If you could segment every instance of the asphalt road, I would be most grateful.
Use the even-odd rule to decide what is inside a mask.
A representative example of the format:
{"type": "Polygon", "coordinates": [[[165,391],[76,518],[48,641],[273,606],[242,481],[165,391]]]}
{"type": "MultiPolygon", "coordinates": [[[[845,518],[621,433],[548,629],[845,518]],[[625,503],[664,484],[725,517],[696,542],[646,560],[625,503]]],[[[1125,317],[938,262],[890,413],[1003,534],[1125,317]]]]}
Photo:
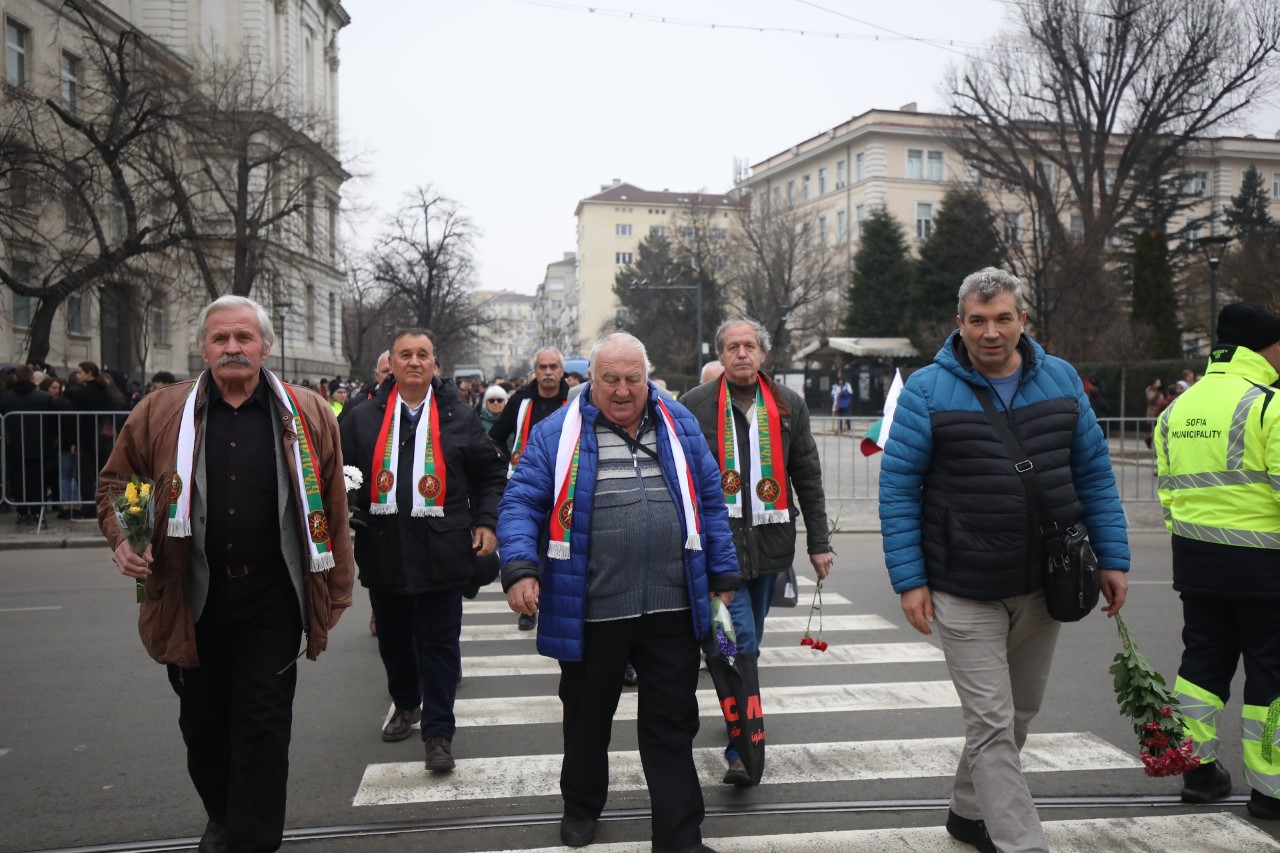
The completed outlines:
{"type": "MultiPolygon", "coordinates": [[[[0,552],[0,803],[0,852],[119,845],[114,850],[177,849],[204,827],[204,814],[186,775],[175,698],[161,668],[146,656],[137,637],[133,584],[119,576],[105,548],[0,552]]],[[[302,662],[295,712],[286,850],[313,851],[431,849],[445,852],[554,848],[560,800],[534,786],[503,787],[527,773],[539,756],[559,754],[562,733],[557,722],[519,723],[521,711],[554,700],[557,676],[547,668],[529,674],[485,675],[502,655],[534,655],[531,635],[519,633],[493,594],[481,594],[491,612],[467,614],[463,626],[488,626],[493,638],[464,641],[465,679],[458,697],[477,713],[515,713],[515,721],[461,727],[455,742],[457,797],[447,791],[409,802],[378,801],[365,779],[370,767],[423,759],[419,739],[386,745],[378,735],[389,706],[364,592],[357,589],[356,603],[331,637],[330,650],[316,663],[302,662]],[[494,782],[483,797],[464,793],[484,763],[494,782]],[[324,838],[349,825],[367,828],[356,837],[324,838]]],[[[744,791],[706,782],[707,837],[716,838],[937,826],[944,819],[950,774],[902,767],[870,774],[833,744],[961,736],[960,709],[944,702],[848,711],[823,710],[821,702],[863,701],[869,685],[930,683],[945,696],[946,667],[938,661],[841,663],[833,652],[873,643],[931,643],[907,627],[885,576],[878,535],[838,535],[837,562],[826,591],[848,601],[827,607],[825,617],[875,616],[889,623],[879,630],[827,630],[831,658],[814,665],[761,667],[770,748],[801,750],[802,768],[789,778],[744,791]],[[794,712],[770,714],[770,695],[822,687],[794,712]]],[[[1084,733],[1079,750],[1086,755],[1100,741],[1114,752],[1136,756],[1136,737],[1116,708],[1108,667],[1119,643],[1111,622],[1096,614],[1063,630],[1046,705],[1033,727],[1034,733],[1084,733]]],[[[1138,768],[1035,772],[1028,777],[1046,821],[1202,814],[1167,801],[1067,808],[1081,798],[1177,795],[1178,781],[1146,778],[1138,768]]],[[[1172,683],[1180,652],[1180,603],[1169,585],[1167,538],[1138,532],[1126,616],[1136,641],[1172,683]]],[[[600,842],[644,842],[648,836],[643,789],[612,793],[600,842]]],[[[1237,698],[1224,715],[1223,756],[1236,777],[1235,794],[1247,795],[1240,764],[1237,698]]],[[[797,648],[800,632],[770,628],[764,656],[797,648]]],[[[1280,828],[1248,819],[1239,797],[1207,811],[1249,821],[1276,839],[1280,828]]],[[[613,750],[635,750],[634,722],[615,723],[613,750]]],[[[721,745],[721,727],[706,717],[696,746],[713,749],[721,745]]],[[[1138,849],[1209,850],[1204,839],[1183,835],[1182,842],[1138,849]]],[[[804,587],[801,607],[778,616],[805,616],[812,587],[804,587]]],[[[969,850],[942,842],[910,849],[969,850]]]]}

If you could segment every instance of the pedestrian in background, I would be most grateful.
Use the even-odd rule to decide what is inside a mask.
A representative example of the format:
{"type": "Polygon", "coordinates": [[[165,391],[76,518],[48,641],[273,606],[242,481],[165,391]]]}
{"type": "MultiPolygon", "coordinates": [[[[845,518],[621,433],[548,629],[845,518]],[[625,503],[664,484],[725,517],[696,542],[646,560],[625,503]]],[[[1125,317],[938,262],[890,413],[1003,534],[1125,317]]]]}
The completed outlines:
{"type": "Polygon", "coordinates": [[[564,748],[560,785],[565,807],[559,831],[563,844],[575,847],[591,844],[609,791],[608,746],[628,658],[640,674],[637,725],[639,749],[651,801],[651,836],[653,851],[711,851],[700,840],[705,806],[691,749],[700,723],[697,693],[701,641],[710,633],[710,595],[731,599],[740,580],[717,467],[694,418],[681,404],[661,398],[648,378],[648,356],[641,341],[620,331],[602,338],[591,350],[587,391],[547,418],[530,439],[503,498],[499,522],[503,584],[512,610],[526,615],[542,611],[537,640],[539,653],[560,660],[564,748]]]}
{"type": "Polygon", "coordinates": [[[3,440],[11,498],[17,505],[17,524],[37,523],[46,495],[46,459],[54,452],[48,440],[51,434],[47,429],[51,424],[44,414],[53,410],[52,397],[33,382],[34,372],[29,365],[17,365],[11,386],[0,392],[0,415],[8,415],[4,421],[3,440]]]}
{"type": "Polygon", "coordinates": [[[508,393],[498,385],[494,385],[485,390],[482,402],[482,408],[479,413],[481,422],[487,434],[491,435],[493,426],[497,422],[505,407],[508,400],[508,393]]]}
{"type": "Polygon", "coordinates": [[[77,477],[81,506],[72,513],[72,519],[80,521],[96,521],[97,517],[92,508],[98,479],[98,473],[111,451],[115,440],[115,422],[113,413],[125,409],[125,398],[113,381],[93,362],[84,360],[72,374],[72,380],[65,392],[74,410],[82,413],[75,422],[70,449],[77,459],[77,477]]]}
{"type": "Polygon", "coordinates": [[[243,296],[223,296],[204,308],[197,323],[199,348],[207,369],[193,382],[175,384],[145,396],[126,422],[98,480],[97,517],[121,573],[145,583],[138,628],[149,655],[167,667],[170,684],[179,697],[179,724],[187,751],[187,768],[208,816],[199,851],[277,851],[283,839],[293,710],[300,642],[308,659],[317,659],[350,599],[353,568],[338,430],[331,411],[315,396],[284,384],[264,366],[274,340],[270,317],[261,305],[243,296]],[[156,523],[167,525],[139,555],[117,523],[114,497],[134,475],[154,484],[156,523]]]}
{"type": "Polygon", "coordinates": [[[1120,612],[1126,596],[1129,555],[1124,512],[1118,497],[1107,445],[1076,370],[1067,362],[1049,355],[1025,333],[1021,283],[1013,274],[988,267],[965,278],[958,292],[957,330],[948,337],[930,365],[914,372],[904,385],[884,451],[879,490],[881,528],[888,574],[910,625],[927,636],[936,624],[965,722],[965,740],[954,782],[946,828],[953,837],[982,851],[1048,851],[1041,823],[1021,766],[1020,752],[1045,692],[1060,626],[1046,611],[1043,583],[1047,558],[1035,508],[1015,464],[977,395],[987,394],[1028,455],[1058,528],[1084,523],[1097,556],[1107,616],[1120,612]]]}
{"type": "Polygon", "coordinates": [[[846,430],[851,430],[852,424],[849,418],[852,412],[853,391],[851,386],[842,376],[838,376],[831,389],[832,403],[832,415],[838,418],[836,423],[837,433],[846,430]]]}
{"type": "Polygon", "coordinates": [[[1219,724],[1241,656],[1245,667],[1242,715],[1243,774],[1252,794],[1246,808],[1256,818],[1280,821],[1280,754],[1275,751],[1275,720],[1280,707],[1280,637],[1275,614],[1280,597],[1280,405],[1274,385],[1280,376],[1280,317],[1259,304],[1235,303],[1223,308],[1217,321],[1217,340],[1205,376],[1184,392],[1161,415],[1156,434],[1159,495],[1171,536],[1173,582],[1183,601],[1183,654],[1174,687],[1201,765],[1183,775],[1182,801],[1195,804],[1209,803],[1231,794],[1232,779],[1219,754],[1219,724]]]}

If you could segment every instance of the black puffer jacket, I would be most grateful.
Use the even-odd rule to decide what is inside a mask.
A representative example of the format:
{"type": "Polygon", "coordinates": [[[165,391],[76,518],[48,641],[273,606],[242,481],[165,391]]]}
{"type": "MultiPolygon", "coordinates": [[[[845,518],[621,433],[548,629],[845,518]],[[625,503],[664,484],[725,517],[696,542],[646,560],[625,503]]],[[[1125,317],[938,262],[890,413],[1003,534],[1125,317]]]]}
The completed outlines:
{"type": "MultiPolygon", "coordinates": [[[[809,412],[802,398],[788,388],[771,383],[781,400],[779,415],[781,420],[783,456],[788,477],[787,483],[791,520],[785,523],[753,526],[749,514],[749,497],[756,484],[748,482],[743,483],[742,494],[747,501],[743,517],[729,519],[743,580],[783,571],[792,566],[795,554],[796,516],[803,512],[807,534],[807,554],[820,554],[830,551],[829,532],[821,474],[820,455],[811,431],[809,412]]],[[[679,401],[695,415],[705,439],[718,461],[719,399],[720,379],[700,385],[682,395],[679,401]]],[[[741,448],[747,446],[746,419],[735,409],[735,422],[741,448]]]]}
{"type": "MultiPolygon", "coordinates": [[[[446,469],[446,497],[444,517],[413,517],[410,512],[414,474],[411,436],[404,437],[407,443],[400,455],[396,480],[398,512],[392,515],[371,515],[369,511],[373,458],[393,382],[384,383],[373,400],[356,408],[340,425],[344,464],[359,467],[365,483],[350,504],[355,520],[355,554],[361,585],[378,591],[415,594],[467,587],[472,583],[475,559],[470,545],[473,526],[496,527],[498,506],[506,482],[504,465],[484,431],[475,412],[459,400],[453,385],[436,378],[431,384],[439,411],[440,433],[438,447],[442,448],[446,469]]],[[[424,411],[417,427],[424,428],[429,413],[424,411]]]]}

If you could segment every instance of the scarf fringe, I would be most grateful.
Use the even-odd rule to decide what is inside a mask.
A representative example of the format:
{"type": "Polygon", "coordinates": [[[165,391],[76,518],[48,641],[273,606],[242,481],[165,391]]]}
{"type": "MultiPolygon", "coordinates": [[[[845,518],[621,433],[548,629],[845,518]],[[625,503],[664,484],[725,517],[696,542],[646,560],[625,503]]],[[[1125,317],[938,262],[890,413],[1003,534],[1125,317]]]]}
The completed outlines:
{"type": "Polygon", "coordinates": [[[785,523],[790,520],[790,515],[789,510],[770,510],[766,511],[753,512],[752,519],[753,525],[780,523],[785,523]]]}
{"type": "Polygon", "coordinates": [[[686,550],[701,551],[702,549],[700,535],[696,533],[694,533],[687,536],[684,546],[686,550]]]}
{"type": "Polygon", "coordinates": [[[314,573],[326,571],[335,567],[335,560],[332,553],[327,552],[312,557],[310,563],[310,571],[314,573]]]}
{"type": "Polygon", "coordinates": [[[172,518],[167,520],[167,535],[180,538],[186,538],[192,536],[190,518],[172,518]]]}
{"type": "Polygon", "coordinates": [[[733,518],[741,518],[743,514],[742,507],[741,505],[730,505],[727,507],[728,511],[728,515],[733,518]]]}
{"type": "Polygon", "coordinates": [[[563,541],[551,541],[549,544],[548,555],[551,559],[566,560],[570,559],[570,543],[563,541]]]}
{"type": "Polygon", "coordinates": [[[414,506],[411,511],[411,517],[443,517],[444,513],[443,508],[436,506],[414,506]]]}
{"type": "Polygon", "coordinates": [[[369,511],[371,515],[389,515],[398,513],[397,506],[393,504],[371,504],[369,511]]]}

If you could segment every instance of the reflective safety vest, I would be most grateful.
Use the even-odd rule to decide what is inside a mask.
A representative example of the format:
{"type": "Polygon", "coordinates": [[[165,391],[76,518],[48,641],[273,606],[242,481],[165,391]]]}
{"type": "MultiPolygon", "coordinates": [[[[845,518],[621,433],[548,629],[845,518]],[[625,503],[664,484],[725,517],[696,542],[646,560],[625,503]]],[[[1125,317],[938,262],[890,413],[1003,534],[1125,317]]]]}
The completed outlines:
{"type": "Polygon", "coordinates": [[[1214,350],[1206,375],[1175,399],[1160,416],[1156,436],[1159,495],[1168,529],[1177,536],[1209,543],[1249,548],[1280,549],[1280,390],[1269,386],[1279,378],[1277,372],[1262,356],[1244,347],[1223,346],[1214,350]]]}

